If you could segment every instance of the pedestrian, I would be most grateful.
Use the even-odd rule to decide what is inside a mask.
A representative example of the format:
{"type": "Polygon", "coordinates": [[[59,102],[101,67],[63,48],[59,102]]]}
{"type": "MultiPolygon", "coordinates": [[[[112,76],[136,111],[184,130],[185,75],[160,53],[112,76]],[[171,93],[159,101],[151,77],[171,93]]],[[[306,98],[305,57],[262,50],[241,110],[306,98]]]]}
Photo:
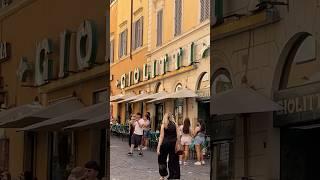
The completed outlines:
{"type": "Polygon", "coordinates": [[[138,150],[140,151],[138,155],[139,156],[143,156],[141,145],[143,133],[144,119],[143,121],[141,113],[137,113],[136,116],[135,121],[130,123],[133,124],[134,130],[133,134],[131,138],[131,144],[132,142],[128,155],[131,156],[133,155],[133,150],[135,145],[138,146],[138,150]]]}
{"type": "Polygon", "coordinates": [[[133,134],[134,130],[133,121],[134,123],[136,116],[135,118],[135,114],[131,114],[130,116],[129,125],[129,138],[128,136],[129,140],[129,147],[131,147],[131,138],[133,134]]]}
{"type": "Polygon", "coordinates": [[[179,149],[180,144],[179,133],[179,129],[171,113],[166,113],[164,116],[160,130],[160,135],[157,150],[158,157],[159,173],[161,177],[160,180],[163,180],[167,175],[169,179],[180,179],[180,173],[179,156],[177,152],[179,149]],[[167,166],[169,170],[169,177],[168,175],[167,166]],[[168,163],[167,162],[167,157],[169,158],[168,163]]]}
{"type": "Polygon", "coordinates": [[[194,132],[195,136],[194,141],[195,147],[197,158],[197,162],[193,163],[196,165],[204,165],[205,163],[203,156],[202,149],[202,144],[204,144],[205,140],[205,127],[204,123],[200,118],[197,123],[197,125],[194,132]]]}
{"type": "Polygon", "coordinates": [[[84,173],[85,180],[98,180],[98,177],[100,172],[100,168],[97,162],[95,161],[88,161],[85,165],[85,175],[84,173]]]}
{"type": "Polygon", "coordinates": [[[85,178],[85,169],[81,167],[76,167],[72,169],[70,175],[69,174],[68,180],[84,180],[85,178]]]}
{"type": "Polygon", "coordinates": [[[147,150],[149,143],[150,127],[150,113],[146,113],[144,117],[144,121],[143,134],[143,146],[144,144],[143,150],[147,150]]]}
{"type": "MultiPolygon", "coordinates": [[[[185,118],[185,119],[182,126],[180,126],[181,138],[181,143],[184,152],[182,156],[183,164],[186,165],[188,164],[187,161],[189,157],[189,146],[191,145],[192,139],[192,132],[191,123],[189,118],[185,118]]],[[[182,164],[181,160],[179,163],[182,164]]]]}

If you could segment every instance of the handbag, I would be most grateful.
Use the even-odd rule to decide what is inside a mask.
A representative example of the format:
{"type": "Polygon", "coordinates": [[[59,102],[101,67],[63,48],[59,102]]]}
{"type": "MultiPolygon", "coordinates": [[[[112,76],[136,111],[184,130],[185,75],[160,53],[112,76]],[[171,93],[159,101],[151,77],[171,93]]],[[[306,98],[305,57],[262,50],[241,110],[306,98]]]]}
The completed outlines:
{"type": "Polygon", "coordinates": [[[179,146],[177,151],[176,154],[179,155],[183,155],[184,153],[183,147],[180,143],[178,146],[179,146]]]}

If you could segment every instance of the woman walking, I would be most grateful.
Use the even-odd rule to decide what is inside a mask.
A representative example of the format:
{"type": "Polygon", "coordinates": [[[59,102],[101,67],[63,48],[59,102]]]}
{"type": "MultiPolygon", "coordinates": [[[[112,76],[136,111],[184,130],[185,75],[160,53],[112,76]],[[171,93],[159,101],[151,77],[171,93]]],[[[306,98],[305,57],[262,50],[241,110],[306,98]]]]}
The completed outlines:
{"type": "Polygon", "coordinates": [[[204,165],[205,163],[203,156],[201,145],[205,142],[205,126],[202,120],[199,119],[197,125],[197,127],[195,129],[195,136],[194,141],[195,147],[197,158],[197,162],[195,162],[195,165],[204,165]]]}
{"type": "Polygon", "coordinates": [[[161,177],[160,180],[162,180],[168,175],[167,166],[167,158],[169,154],[168,168],[169,170],[169,175],[168,179],[180,179],[180,172],[179,157],[177,153],[179,145],[179,130],[173,118],[173,115],[167,112],[164,116],[161,127],[160,132],[160,136],[158,145],[157,150],[158,157],[159,171],[161,177]]]}
{"type": "MultiPolygon", "coordinates": [[[[179,127],[181,128],[181,145],[183,146],[183,150],[184,152],[182,156],[183,162],[184,160],[183,164],[185,165],[189,164],[187,162],[189,155],[189,147],[191,143],[192,139],[192,132],[190,120],[191,119],[187,118],[184,121],[183,126],[179,127]]],[[[181,162],[180,164],[182,164],[181,162]]]]}
{"type": "Polygon", "coordinates": [[[147,149],[149,145],[149,141],[150,127],[150,114],[151,113],[147,112],[144,117],[144,122],[145,120],[143,131],[143,146],[144,144],[143,150],[147,150],[147,149]]]}

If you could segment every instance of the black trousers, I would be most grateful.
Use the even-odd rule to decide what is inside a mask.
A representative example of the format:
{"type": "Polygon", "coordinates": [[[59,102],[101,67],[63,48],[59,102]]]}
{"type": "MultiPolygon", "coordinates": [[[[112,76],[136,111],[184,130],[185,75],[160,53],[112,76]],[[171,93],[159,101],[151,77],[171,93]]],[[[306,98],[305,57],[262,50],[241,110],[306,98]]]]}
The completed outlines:
{"type": "Polygon", "coordinates": [[[159,170],[160,176],[166,177],[168,175],[167,166],[168,166],[169,171],[169,175],[168,179],[180,179],[180,172],[179,157],[175,152],[175,143],[164,143],[166,144],[162,144],[160,148],[160,154],[158,157],[159,170]],[[168,165],[167,164],[167,158],[169,154],[169,158],[168,165]]]}

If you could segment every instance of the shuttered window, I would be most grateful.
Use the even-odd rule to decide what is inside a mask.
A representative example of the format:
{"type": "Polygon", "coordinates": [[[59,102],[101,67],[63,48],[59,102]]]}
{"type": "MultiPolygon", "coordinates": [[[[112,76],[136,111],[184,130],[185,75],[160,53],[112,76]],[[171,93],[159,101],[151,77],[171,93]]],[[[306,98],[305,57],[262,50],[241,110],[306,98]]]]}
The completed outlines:
{"type": "Polygon", "coordinates": [[[200,22],[202,22],[210,17],[210,0],[200,0],[200,22]]]}
{"type": "Polygon", "coordinates": [[[182,24],[181,26],[182,16],[182,0],[175,0],[175,19],[174,23],[175,21],[174,28],[175,26],[174,32],[174,36],[177,36],[181,34],[181,28],[182,24]]]}
{"type": "Polygon", "coordinates": [[[127,29],[125,30],[124,31],[120,33],[119,38],[119,56],[120,58],[126,55],[127,55],[127,37],[128,31],[127,29]]]}
{"type": "Polygon", "coordinates": [[[162,41],[163,25],[163,10],[159,10],[157,13],[157,44],[155,45],[160,46],[162,45],[162,41]]]}
{"type": "Polygon", "coordinates": [[[110,63],[112,64],[114,61],[114,40],[111,40],[110,43],[110,63]]]}
{"type": "Polygon", "coordinates": [[[143,17],[139,18],[135,23],[134,21],[133,28],[133,32],[132,45],[132,49],[134,50],[140,47],[142,47],[143,43],[143,17]]]}

